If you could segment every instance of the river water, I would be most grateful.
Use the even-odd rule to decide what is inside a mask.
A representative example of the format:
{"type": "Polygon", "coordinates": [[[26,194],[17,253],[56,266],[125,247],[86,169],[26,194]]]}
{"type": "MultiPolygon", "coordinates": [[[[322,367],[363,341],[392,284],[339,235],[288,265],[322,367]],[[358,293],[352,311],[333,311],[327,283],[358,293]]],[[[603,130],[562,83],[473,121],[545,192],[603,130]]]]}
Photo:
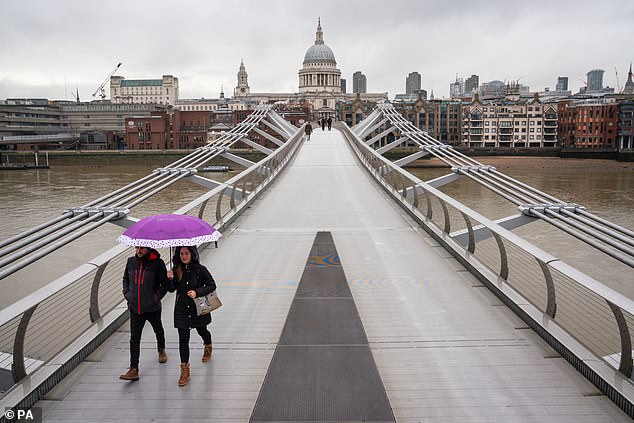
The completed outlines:
{"type": "MultiPolygon", "coordinates": [[[[0,239],[4,239],[58,216],[66,209],[83,205],[144,176],[165,163],[144,163],[132,165],[53,165],[49,170],[0,171],[0,239]]],[[[591,212],[629,228],[634,229],[634,164],[600,160],[510,157],[481,157],[478,161],[496,166],[498,170],[563,200],[583,205],[591,212]]],[[[36,263],[0,281],[0,309],[30,293],[114,246],[122,228],[108,224],[79,239],[36,263]]],[[[634,299],[634,279],[630,268],[541,222],[536,222],[514,231],[536,245],[628,296],[634,299]]],[[[495,219],[517,213],[515,206],[473,182],[463,178],[444,187],[444,191],[491,219],[495,219]]],[[[204,188],[186,181],[180,181],[133,209],[131,215],[138,218],[154,214],[172,212],[205,192],[204,188]]],[[[407,169],[424,181],[448,173],[448,169],[435,167],[438,163],[431,160],[423,162],[424,167],[407,169]]],[[[235,172],[207,174],[213,179],[223,181],[233,176],[235,172]]]]}

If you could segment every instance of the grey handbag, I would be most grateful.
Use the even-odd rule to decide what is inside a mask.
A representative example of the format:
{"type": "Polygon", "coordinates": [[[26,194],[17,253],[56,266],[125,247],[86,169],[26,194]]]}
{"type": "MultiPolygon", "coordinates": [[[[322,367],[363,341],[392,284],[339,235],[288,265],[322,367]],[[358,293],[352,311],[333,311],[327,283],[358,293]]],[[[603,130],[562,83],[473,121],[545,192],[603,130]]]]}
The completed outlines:
{"type": "Polygon", "coordinates": [[[219,298],[215,290],[212,292],[204,296],[193,298],[196,307],[197,315],[199,316],[207,314],[223,305],[219,298]]]}

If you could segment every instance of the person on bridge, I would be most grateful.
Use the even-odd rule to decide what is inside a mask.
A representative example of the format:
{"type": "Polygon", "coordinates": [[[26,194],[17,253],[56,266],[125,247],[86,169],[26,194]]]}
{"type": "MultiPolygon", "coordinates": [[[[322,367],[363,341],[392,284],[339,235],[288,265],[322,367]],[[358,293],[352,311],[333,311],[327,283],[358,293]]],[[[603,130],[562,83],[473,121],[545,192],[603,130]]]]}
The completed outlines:
{"type": "Polygon", "coordinates": [[[120,379],[133,381],[139,379],[138,366],[139,368],[140,344],[142,332],[145,322],[149,321],[156,335],[159,362],[164,364],[167,360],[165,349],[165,337],[164,330],[161,320],[161,299],[166,295],[169,285],[166,266],[159,253],[155,249],[139,246],[135,246],[135,256],[128,258],[123,277],[123,296],[127,300],[130,317],[130,367],[126,373],[120,375],[120,379]]]}
{"type": "Polygon", "coordinates": [[[323,118],[321,118],[320,121],[321,127],[323,132],[325,129],[325,127],[327,122],[325,117],[323,118]]]}
{"type": "Polygon", "coordinates": [[[311,136],[313,130],[312,126],[310,122],[307,122],[306,126],[305,127],[305,132],[307,140],[307,141],[310,140],[310,136],[311,136]]]}
{"type": "Polygon", "coordinates": [[[328,117],[327,122],[328,130],[330,131],[332,127],[332,121],[333,123],[332,117],[328,117]]]}
{"type": "Polygon", "coordinates": [[[202,339],[204,344],[202,362],[207,362],[211,359],[212,351],[212,343],[211,334],[207,328],[211,321],[211,314],[197,315],[193,298],[206,295],[216,290],[216,284],[210,272],[204,265],[200,264],[198,249],[194,246],[181,246],[176,248],[172,261],[174,267],[166,274],[172,282],[169,287],[170,292],[177,291],[174,309],[174,326],[178,330],[179,340],[179,348],[181,363],[181,373],[178,382],[178,386],[185,386],[190,378],[190,367],[189,360],[190,352],[189,345],[191,328],[195,328],[202,339]]]}

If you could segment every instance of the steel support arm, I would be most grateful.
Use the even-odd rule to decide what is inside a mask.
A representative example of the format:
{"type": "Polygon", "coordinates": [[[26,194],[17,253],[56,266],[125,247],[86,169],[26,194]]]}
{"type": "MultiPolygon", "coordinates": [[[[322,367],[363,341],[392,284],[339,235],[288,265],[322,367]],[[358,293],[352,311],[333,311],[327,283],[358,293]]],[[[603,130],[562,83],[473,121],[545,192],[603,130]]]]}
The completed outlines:
{"type": "Polygon", "coordinates": [[[365,142],[367,145],[372,146],[372,145],[383,137],[394,131],[398,129],[398,128],[392,126],[365,142]]]}
{"type": "Polygon", "coordinates": [[[393,162],[396,166],[402,167],[411,162],[416,160],[429,154],[429,152],[421,150],[417,152],[393,162]]]}
{"type": "Polygon", "coordinates": [[[219,155],[230,160],[246,168],[248,168],[254,165],[256,163],[249,160],[230,153],[228,152],[224,152],[219,155]]]}
{"type": "Polygon", "coordinates": [[[364,132],[367,128],[374,124],[375,121],[384,115],[376,108],[372,113],[363,120],[355,125],[351,130],[352,132],[361,138],[360,134],[364,132]]]}
{"type": "Polygon", "coordinates": [[[272,154],[273,150],[267,148],[247,138],[242,138],[241,141],[250,146],[263,153],[267,155],[267,156],[272,154]]]}
{"type": "Polygon", "coordinates": [[[454,181],[463,177],[463,175],[461,174],[456,173],[452,173],[427,181],[425,182],[435,188],[437,188],[446,184],[454,181]]]}
{"type": "MultiPolygon", "coordinates": [[[[508,230],[512,230],[516,228],[533,222],[539,219],[535,218],[532,218],[522,214],[517,214],[493,221],[508,230]]],[[[478,225],[473,228],[475,243],[489,238],[493,236],[492,231],[482,225],[478,225]]],[[[467,228],[450,234],[451,238],[455,241],[464,246],[468,245],[469,241],[469,236],[467,228]]]]}
{"type": "Polygon", "coordinates": [[[288,133],[288,135],[284,138],[288,138],[288,136],[292,136],[299,128],[296,127],[283,118],[278,114],[274,112],[268,114],[268,118],[270,119],[276,123],[288,133]]]}
{"type": "Polygon", "coordinates": [[[110,222],[126,229],[133,225],[135,223],[139,221],[139,219],[130,216],[126,216],[112,221],[110,222]]]}
{"type": "Polygon", "coordinates": [[[376,150],[378,154],[383,154],[391,149],[400,145],[405,141],[410,139],[406,137],[402,137],[397,140],[382,147],[376,150]]]}
{"type": "Polygon", "coordinates": [[[277,126],[277,122],[273,121],[273,123],[270,122],[264,119],[261,122],[273,130],[278,134],[284,138],[285,140],[289,138],[290,135],[284,130],[277,126]],[[276,125],[272,124],[275,123],[276,125]]]}
{"type": "Polygon", "coordinates": [[[270,141],[277,145],[279,147],[283,145],[284,143],[280,140],[269,134],[264,131],[263,131],[258,128],[253,128],[253,131],[259,134],[270,141]]]}
{"type": "Polygon", "coordinates": [[[378,123],[370,128],[365,129],[359,137],[359,138],[363,140],[367,135],[372,133],[374,131],[379,128],[387,122],[388,122],[388,118],[384,118],[378,123]]]}

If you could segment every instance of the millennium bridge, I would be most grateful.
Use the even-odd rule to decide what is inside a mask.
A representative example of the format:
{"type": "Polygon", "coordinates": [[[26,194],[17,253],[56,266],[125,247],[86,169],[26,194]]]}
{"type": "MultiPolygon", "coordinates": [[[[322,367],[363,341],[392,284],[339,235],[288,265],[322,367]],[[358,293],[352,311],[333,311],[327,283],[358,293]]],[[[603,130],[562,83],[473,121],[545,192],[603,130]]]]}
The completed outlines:
{"type": "Polygon", "coordinates": [[[634,263],[634,232],[595,215],[581,205],[564,202],[458,152],[415,127],[384,102],[352,129],[341,123],[331,131],[315,131],[310,140],[269,106],[263,106],[218,140],[107,195],[61,213],[59,217],[0,242],[0,281],[108,222],[126,228],[136,221],[132,209],[174,183],[198,183],[209,191],[172,213],[196,215],[212,224],[225,234],[217,245],[203,245],[201,260],[214,274],[224,306],[212,314],[213,358],[208,364],[196,359],[203,346],[192,342],[191,380],[185,388],[178,388],[178,338],[172,324],[173,294],[163,300],[168,363],[157,363],[154,334],[147,327],[142,338],[139,382],[122,382],[117,377],[129,364],[128,310],[121,294],[121,277],[130,249],[120,244],[0,311],[0,408],[4,410],[38,409],[46,422],[92,421],[363,422],[625,422],[634,417],[632,342],[634,302],[515,234],[512,230],[539,220],[580,240],[631,268],[634,263]],[[467,177],[517,206],[518,213],[493,221],[444,193],[441,186],[467,177]],[[402,167],[428,154],[438,158],[451,170],[446,176],[423,182],[402,167]],[[245,170],[223,183],[200,175],[196,172],[219,155],[244,166],[245,170]],[[266,155],[257,164],[232,153],[230,147],[241,140],[266,155]],[[416,146],[416,153],[390,161],[383,154],[400,145],[416,146]],[[278,146],[272,150],[252,140],[254,133],[278,146]]]}

